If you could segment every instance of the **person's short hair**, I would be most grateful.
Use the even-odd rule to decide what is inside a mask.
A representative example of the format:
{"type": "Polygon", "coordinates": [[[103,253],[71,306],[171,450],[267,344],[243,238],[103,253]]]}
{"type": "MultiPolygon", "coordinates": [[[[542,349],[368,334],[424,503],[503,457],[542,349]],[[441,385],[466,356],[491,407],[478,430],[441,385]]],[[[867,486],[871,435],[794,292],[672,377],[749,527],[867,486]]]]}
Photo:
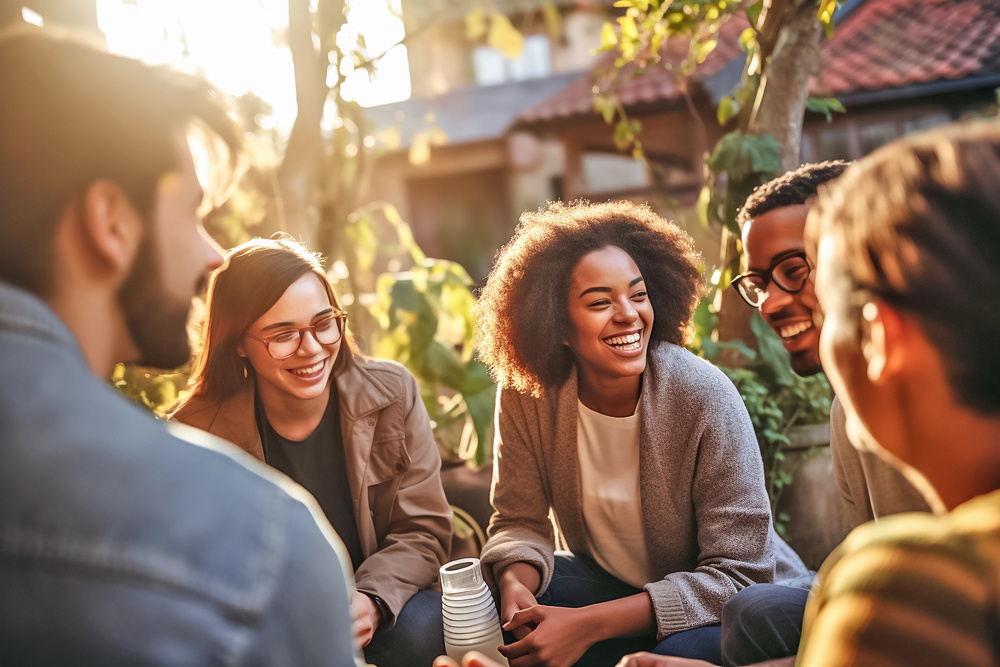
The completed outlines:
{"type": "Polygon", "coordinates": [[[0,31],[0,177],[0,279],[42,295],[51,287],[53,246],[56,224],[67,207],[79,199],[94,182],[105,179],[118,185],[138,212],[147,219],[155,203],[160,177],[180,166],[178,139],[199,129],[207,157],[224,181],[235,173],[243,136],[222,95],[201,78],[110,53],[84,36],[65,30],[24,26],[0,31]]]}
{"type": "Polygon", "coordinates": [[[1000,126],[993,122],[951,126],[894,142],[878,150],[851,167],[833,187],[823,190],[807,225],[808,242],[814,249],[819,235],[834,243],[832,257],[824,267],[837,289],[823,308],[844,318],[850,329],[860,337],[863,305],[873,297],[914,316],[943,359],[953,392],[968,406],[985,413],[1000,413],[1000,242],[1000,126]]]}
{"type": "Polygon", "coordinates": [[[739,212],[737,220],[741,231],[749,220],[779,208],[805,204],[809,199],[817,194],[817,189],[822,185],[839,177],[851,163],[839,160],[805,164],[756,188],[748,198],[739,212]]]}
{"type": "Polygon", "coordinates": [[[565,344],[569,324],[568,295],[573,268],[585,254],[610,246],[621,248],[632,258],[644,278],[654,314],[650,340],[684,344],[690,335],[692,313],[705,289],[705,281],[699,270],[701,260],[690,237],[680,228],[657,215],[647,206],[625,201],[592,204],[584,201],[567,204],[553,203],[538,211],[523,213],[512,240],[500,251],[474,310],[477,318],[476,339],[480,359],[488,366],[501,387],[538,395],[545,386],[559,386],[569,377],[574,358],[565,344]]]}
{"type": "MultiPolygon", "coordinates": [[[[191,382],[193,395],[201,395],[218,404],[235,395],[252,381],[252,369],[238,351],[240,342],[253,323],[270,310],[292,284],[304,275],[311,273],[319,278],[335,308],[339,306],[331,285],[323,269],[320,256],[311,252],[302,244],[286,236],[269,239],[254,239],[238,246],[227,253],[224,264],[213,273],[209,283],[205,320],[202,326],[201,341],[191,382]]],[[[357,351],[352,335],[346,329],[332,373],[336,374],[353,362],[357,351]]]]}

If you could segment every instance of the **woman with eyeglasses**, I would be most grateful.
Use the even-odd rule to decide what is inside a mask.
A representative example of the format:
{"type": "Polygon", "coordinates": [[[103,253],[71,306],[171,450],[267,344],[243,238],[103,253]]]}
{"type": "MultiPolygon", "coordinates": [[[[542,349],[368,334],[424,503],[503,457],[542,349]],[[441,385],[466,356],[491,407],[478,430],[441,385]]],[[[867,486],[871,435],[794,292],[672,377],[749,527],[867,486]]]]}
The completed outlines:
{"type": "Polygon", "coordinates": [[[291,239],[252,240],[232,250],[210,282],[201,348],[192,381],[193,389],[174,411],[171,417],[235,443],[255,457],[280,470],[312,494],[346,547],[355,571],[356,590],[352,599],[355,635],[369,662],[379,665],[426,665],[444,651],[439,593],[429,589],[449,553],[451,534],[450,510],[439,479],[440,457],[414,377],[397,362],[364,358],[359,354],[346,327],[347,314],[341,310],[317,257],[291,239]]]}

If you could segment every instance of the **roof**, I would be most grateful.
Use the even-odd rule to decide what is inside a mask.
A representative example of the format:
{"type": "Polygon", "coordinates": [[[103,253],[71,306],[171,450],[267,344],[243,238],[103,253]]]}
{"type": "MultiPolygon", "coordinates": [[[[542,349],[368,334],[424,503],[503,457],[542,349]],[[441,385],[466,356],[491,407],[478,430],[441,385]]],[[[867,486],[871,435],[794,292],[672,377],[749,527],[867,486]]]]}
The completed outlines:
{"type": "Polygon", "coordinates": [[[450,143],[459,143],[488,140],[503,136],[519,111],[533,106],[564,88],[569,81],[580,77],[580,71],[572,73],[489,86],[469,86],[453,90],[439,96],[427,99],[415,98],[396,103],[367,108],[366,115],[379,129],[394,127],[399,129],[401,146],[411,146],[415,135],[433,125],[440,127],[447,136],[450,143]],[[428,120],[429,114],[433,114],[433,121],[428,120]]]}
{"type": "Polygon", "coordinates": [[[853,95],[866,91],[896,89],[946,80],[953,81],[969,78],[970,82],[1000,75],[1000,4],[994,0],[869,0],[853,11],[837,26],[833,38],[820,46],[823,64],[820,80],[813,80],[813,93],[838,96],[853,95]]]}
{"type": "MultiPolygon", "coordinates": [[[[846,3],[832,38],[820,44],[822,61],[821,78],[810,82],[813,95],[833,96],[857,102],[914,96],[929,92],[928,86],[947,84],[950,89],[1000,86],[1000,3],[995,0],[865,0],[846,3]]],[[[608,67],[614,56],[608,53],[592,69],[552,97],[517,115],[516,126],[527,126],[594,113],[593,99],[594,73],[608,67]]],[[[733,19],[721,28],[718,47],[685,83],[700,86],[719,98],[717,91],[730,89],[730,84],[720,85],[721,77],[732,83],[742,70],[736,61],[743,61],[736,40],[747,23],[733,19]]],[[[626,108],[641,105],[668,105],[679,100],[681,89],[676,75],[665,67],[655,65],[636,77],[635,68],[627,72],[617,91],[626,108]]],[[[666,63],[677,63],[677,53],[660,54],[666,63]]]]}
{"type": "MultiPolygon", "coordinates": [[[[662,65],[650,67],[640,74],[635,66],[629,65],[621,70],[616,91],[624,107],[679,99],[686,81],[666,66],[675,67],[681,64],[688,52],[688,40],[676,39],[667,42],[661,50],[660,55],[662,65]]],[[[594,98],[593,89],[601,72],[608,69],[617,57],[617,53],[613,51],[601,56],[592,71],[580,76],[556,95],[517,115],[517,125],[526,125],[579,115],[594,114],[594,98]]],[[[735,17],[720,28],[719,44],[698,67],[691,79],[702,80],[718,74],[724,67],[741,53],[738,44],[738,36],[748,25],[744,19],[735,17]]]]}

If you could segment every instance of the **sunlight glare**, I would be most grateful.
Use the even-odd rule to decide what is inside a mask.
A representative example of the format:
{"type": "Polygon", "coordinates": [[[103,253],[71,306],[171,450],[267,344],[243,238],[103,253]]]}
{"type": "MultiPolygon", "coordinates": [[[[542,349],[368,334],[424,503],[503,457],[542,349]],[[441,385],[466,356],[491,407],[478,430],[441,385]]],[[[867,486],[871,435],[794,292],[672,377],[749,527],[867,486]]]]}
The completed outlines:
{"type": "MultiPolygon", "coordinates": [[[[290,52],[286,45],[276,46],[273,40],[284,33],[288,25],[288,0],[96,0],[99,26],[105,34],[109,50],[156,63],[170,63],[203,72],[211,81],[230,94],[239,96],[252,91],[274,108],[274,128],[286,135],[294,121],[296,109],[293,66],[290,52]]],[[[410,82],[405,47],[392,47],[404,37],[403,23],[392,12],[399,12],[399,0],[392,0],[391,10],[384,0],[354,0],[348,13],[350,46],[356,44],[358,32],[364,36],[367,48],[361,59],[376,57],[392,48],[385,57],[380,59],[371,83],[365,69],[350,71],[352,63],[340,63],[344,72],[343,96],[368,106],[406,99],[410,96],[410,82]]]]}

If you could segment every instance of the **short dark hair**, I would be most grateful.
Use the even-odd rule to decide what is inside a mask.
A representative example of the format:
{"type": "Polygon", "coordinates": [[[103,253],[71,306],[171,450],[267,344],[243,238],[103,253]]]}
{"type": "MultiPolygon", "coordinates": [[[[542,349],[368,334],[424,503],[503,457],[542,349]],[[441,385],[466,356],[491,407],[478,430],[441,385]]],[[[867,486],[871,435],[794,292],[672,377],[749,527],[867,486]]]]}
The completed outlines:
{"type": "Polygon", "coordinates": [[[683,344],[688,340],[692,314],[706,287],[699,269],[701,260],[690,237],[676,225],[661,218],[647,206],[625,201],[592,204],[583,200],[569,204],[553,203],[536,212],[524,212],[512,240],[501,250],[474,310],[477,319],[476,338],[480,359],[489,366],[499,385],[538,396],[545,386],[557,386],[568,378],[574,361],[564,342],[568,325],[568,291],[573,268],[584,255],[608,246],[619,247],[632,258],[645,280],[655,318],[649,341],[683,344]]]}
{"type": "Polygon", "coordinates": [[[756,188],[744,204],[738,215],[738,223],[741,230],[747,222],[753,218],[779,208],[805,204],[809,198],[815,196],[820,186],[839,177],[851,163],[841,160],[805,164],[756,188]]]}
{"type": "MultiPolygon", "coordinates": [[[[206,305],[206,318],[202,327],[201,342],[192,377],[192,395],[201,395],[216,403],[220,403],[235,395],[252,381],[252,371],[238,352],[239,343],[252,324],[274,306],[291,284],[304,275],[312,273],[320,279],[333,306],[340,307],[323,268],[320,256],[308,251],[304,245],[286,236],[276,238],[251,240],[229,251],[223,264],[211,277],[206,305]]],[[[346,331],[333,369],[334,375],[353,362],[357,351],[352,337],[346,331]]]]}
{"type": "Polygon", "coordinates": [[[807,225],[808,242],[815,247],[819,234],[835,243],[832,260],[823,266],[838,289],[824,308],[836,312],[860,332],[863,304],[872,297],[913,315],[944,361],[952,390],[966,405],[983,413],[1000,413],[1000,238],[1000,129],[994,121],[951,126],[901,140],[879,149],[850,168],[832,189],[824,189],[807,225]]]}
{"type": "Polygon", "coordinates": [[[155,203],[159,178],[180,166],[176,141],[194,121],[210,131],[204,134],[207,153],[215,158],[228,160],[229,176],[234,173],[243,137],[221,94],[201,78],[110,53],[83,35],[64,30],[23,26],[0,32],[0,90],[4,96],[0,109],[0,279],[43,295],[51,286],[54,232],[61,214],[97,180],[116,182],[139,213],[147,218],[155,203]]]}

